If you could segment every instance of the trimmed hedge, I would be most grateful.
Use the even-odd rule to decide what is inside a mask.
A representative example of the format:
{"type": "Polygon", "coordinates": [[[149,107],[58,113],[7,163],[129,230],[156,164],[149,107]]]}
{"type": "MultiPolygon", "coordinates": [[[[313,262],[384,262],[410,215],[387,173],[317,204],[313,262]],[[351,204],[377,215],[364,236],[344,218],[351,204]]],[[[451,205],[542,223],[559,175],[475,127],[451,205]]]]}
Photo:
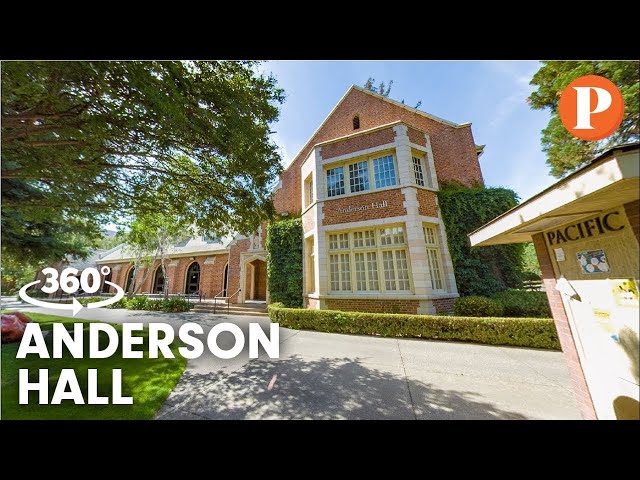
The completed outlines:
{"type": "Polygon", "coordinates": [[[480,296],[459,297],[454,304],[454,314],[458,316],[483,317],[502,317],[504,314],[504,308],[501,303],[493,299],[480,296]]]}
{"type": "Polygon", "coordinates": [[[451,340],[496,345],[505,345],[559,350],[560,346],[553,319],[525,318],[489,318],[416,315],[368,313],[284,308],[281,304],[271,304],[268,308],[270,320],[283,327],[336,333],[373,335],[388,337],[409,337],[439,340],[451,340]]]}
{"type": "MultiPolygon", "coordinates": [[[[103,308],[120,309],[120,308],[134,310],[157,311],[175,313],[189,311],[191,305],[185,298],[171,298],[158,300],[149,298],[145,296],[138,296],[130,298],[124,298],[115,303],[103,308]]],[[[79,298],[78,301],[84,306],[91,303],[105,300],[107,298],[95,297],[88,298],[79,298]]]]}
{"type": "Polygon", "coordinates": [[[552,316],[546,293],[543,291],[532,291],[516,290],[510,289],[494,295],[493,299],[499,302],[504,308],[504,315],[516,317],[527,317],[548,318],[552,316]]]}

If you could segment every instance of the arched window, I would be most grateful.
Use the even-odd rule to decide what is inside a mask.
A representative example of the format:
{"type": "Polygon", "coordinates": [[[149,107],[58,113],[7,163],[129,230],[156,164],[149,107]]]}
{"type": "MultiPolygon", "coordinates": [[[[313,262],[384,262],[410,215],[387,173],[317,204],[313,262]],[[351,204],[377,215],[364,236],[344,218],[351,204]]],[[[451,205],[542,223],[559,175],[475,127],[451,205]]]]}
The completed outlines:
{"type": "Polygon", "coordinates": [[[130,291],[129,290],[129,289],[133,282],[134,278],[134,267],[132,266],[128,272],[127,277],[125,289],[125,293],[130,291]]]}
{"type": "Polygon", "coordinates": [[[103,283],[101,291],[103,293],[109,293],[111,287],[105,282],[109,281],[110,282],[112,278],[112,273],[110,270],[109,272],[105,277],[104,275],[103,283]]]}
{"type": "Polygon", "coordinates": [[[360,128],[360,120],[358,115],[355,115],[353,118],[353,129],[355,130],[360,128]]]}
{"type": "Polygon", "coordinates": [[[227,295],[228,283],[228,269],[229,267],[228,262],[225,266],[224,270],[223,283],[223,296],[225,296],[227,295]]]}
{"type": "Polygon", "coordinates": [[[196,262],[194,262],[188,267],[186,279],[185,293],[190,294],[195,294],[199,290],[200,270],[200,265],[196,262]]]}
{"type": "Polygon", "coordinates": [[[164,289],[164,277],[162,267],[161,265],[156,268],[156,270],[154,276],[152,293],[163,293],[164,289]]]}

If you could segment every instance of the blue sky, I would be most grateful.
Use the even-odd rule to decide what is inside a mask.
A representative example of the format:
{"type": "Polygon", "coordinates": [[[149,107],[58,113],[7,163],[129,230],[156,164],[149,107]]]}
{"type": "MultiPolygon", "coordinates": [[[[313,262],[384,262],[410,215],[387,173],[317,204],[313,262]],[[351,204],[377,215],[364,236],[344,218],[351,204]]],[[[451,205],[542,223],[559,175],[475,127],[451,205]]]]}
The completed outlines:
{"type": "Polygon", "coordinates": [[[525,100],[533,88],[528,82],[539,67],[538,61],[271,61],[261,66],[261,70],[272,72],[287,95],[278,123],[273,126],[273,138],[280,147],[285,164],[290,162],[346,91],[353,84],[362,86],[369,76],[374,77],[376,82],[394,80],[389,97],[412,106],[422,100],[421,110],[458,123],[471,122],[476,144],[486,144],[485,153],[479,158],[485,181],[488,186],[504,186],[514,189],[524,200],[555,182],[548,170],[540,144],[541,131],[547,124],[550,115],[547,111],[531,110],[525,100]]]}

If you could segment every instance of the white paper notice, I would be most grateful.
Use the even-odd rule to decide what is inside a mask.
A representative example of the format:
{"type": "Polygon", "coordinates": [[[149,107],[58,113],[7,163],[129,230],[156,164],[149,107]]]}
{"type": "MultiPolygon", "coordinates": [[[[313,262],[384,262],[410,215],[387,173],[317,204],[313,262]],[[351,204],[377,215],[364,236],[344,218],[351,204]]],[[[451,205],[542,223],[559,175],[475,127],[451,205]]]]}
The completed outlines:
{"type": "Polygon", "coordinates": [[[565,261],[565,254],[563,248],[555,248],[554,250],[556,261],[561,262],[561,261],[565,261]]]}

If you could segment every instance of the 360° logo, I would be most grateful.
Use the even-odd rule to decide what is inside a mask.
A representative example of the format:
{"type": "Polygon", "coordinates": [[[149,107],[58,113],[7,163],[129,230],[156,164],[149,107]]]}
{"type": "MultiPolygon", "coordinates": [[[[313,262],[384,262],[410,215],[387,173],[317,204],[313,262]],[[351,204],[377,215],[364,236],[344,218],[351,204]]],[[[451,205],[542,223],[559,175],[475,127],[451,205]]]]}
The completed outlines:
{"type": "MultiPolygon", "coordinates": [[[[66,268],[61,272],[58,281],[58,272],[56,269],[49,267],[43,269],[41,273],[47,276],[46,283],[41,289],[42,292],[50,294],[57,292],[59,289],[68,294],[72,294],[77,293],[80,288],[86,293],[95,293],[100,289],[101,283],[101,279],[100,275],[107,276],[110,272],[109,266],[102,266],[100,272],[95,268],[87,268],[83,270],[78,280],[77,275],[79,272],[76,268],[70,267],[66,268]]],[[[83,307],[74,296],[71,304],[67,304],[47,302],[35,299],[29,296],[26,292],[28,288],[41,282],[39,279],[23,286],[19,292],[19,297],[24,301],[30,304],[46,308],[65,310],[72,310],[74,317],[83,307]]],[[[107,306],[117,302],[124,297],[124,290],[116,284],[106,280],[103,282],[115,288],[116,295],[103,301],[89,303],[86,308],[91,309],[107,306]]]]}

